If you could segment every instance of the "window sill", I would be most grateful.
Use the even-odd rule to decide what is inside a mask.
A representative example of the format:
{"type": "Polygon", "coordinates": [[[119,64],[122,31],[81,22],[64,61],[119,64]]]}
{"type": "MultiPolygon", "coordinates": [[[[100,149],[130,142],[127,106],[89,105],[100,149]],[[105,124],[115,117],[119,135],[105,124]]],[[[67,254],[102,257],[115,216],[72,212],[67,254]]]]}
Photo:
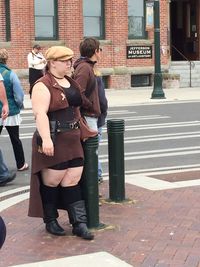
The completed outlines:
{"type": "Polygon", "coordinates": [[[144,39],[134,39],[130,40],[130,39],[126,41],[126,44],[129,45],[151,45],[155,42],[154,41],[153,39],[148,40],[144,39]]]}
{"type": "Polygon", "coordinates": [[[44,46],[57,46],[55,45],[60,46],[65,45],[65,41],[61,40],[36,40],[32,42],[32,46],[35,46],[33,45],[38,44],[43,47],[44,46]]]}
{"type": "Polygon", "coordinates": [[[112,43],[112,41],[111,40],[107,40],[103,39],[105,40],[99,40],[100,44],[103,45],[111,45],[112,43]]]}
{"type": "Polygon", "coordinates": [[[0,42],[0,47],[6,48],[10,48],[11,46],[11,42],[9,41],[2,41],[4,42],[0,42]]]}

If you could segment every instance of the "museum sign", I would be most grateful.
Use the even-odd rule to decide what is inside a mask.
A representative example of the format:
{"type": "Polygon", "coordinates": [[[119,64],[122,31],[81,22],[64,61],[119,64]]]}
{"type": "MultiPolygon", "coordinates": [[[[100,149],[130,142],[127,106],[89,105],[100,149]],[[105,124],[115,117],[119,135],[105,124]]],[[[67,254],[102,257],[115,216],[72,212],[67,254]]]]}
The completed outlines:
{"type": "Polygon", "coordinates": [[[148,58],[152,58],[152,46],[127,46],[127,59],[135,59],[148,58]]]}

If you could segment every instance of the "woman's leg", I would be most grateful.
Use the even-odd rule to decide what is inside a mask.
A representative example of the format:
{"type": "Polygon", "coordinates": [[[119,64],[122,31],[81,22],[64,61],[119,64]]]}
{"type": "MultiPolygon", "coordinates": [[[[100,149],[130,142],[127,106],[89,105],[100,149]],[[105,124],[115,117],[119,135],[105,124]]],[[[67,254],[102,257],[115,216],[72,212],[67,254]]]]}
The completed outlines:
{"type": "Polygon", "coordinates": [[[80,179],[82,173],[83,167],[72,167],[74,168],[69,168],[66,172],[61,182],[61,189],[62,203],[64,207],[68,212],[70,223],[72,224],[73,228],[72,233],[75,235],[87,240],[91,240],[95,237],[88,231],[87,224],[87,217],[84,200],[82,200],[80,185],[78,183],[80,179]]]}
{"type": "Polygon", "coordinates": [[[19,169],[23,167],[25,163],[25,160],[23,146],[21,141],[19,137],[19,126],[6,126],[6,128],[10,137],[10,138],[12,145],[16,162],[17,168],[19,169]]]}
{"type": "Polygon", "coordinates": [[[46,169],[42,171],[41,176],[40,192],[42,201],[44,217],[43,219],[45,224],[46,224],[46,229],[49,233],[60,236],[65,235],[65,232],[63,228],[59,225],[57,221],[58,215],[57,208],[59,193],[59,188],[58,186],[64,175],[66,171],[67,170],[58,170],[46,169]]]}

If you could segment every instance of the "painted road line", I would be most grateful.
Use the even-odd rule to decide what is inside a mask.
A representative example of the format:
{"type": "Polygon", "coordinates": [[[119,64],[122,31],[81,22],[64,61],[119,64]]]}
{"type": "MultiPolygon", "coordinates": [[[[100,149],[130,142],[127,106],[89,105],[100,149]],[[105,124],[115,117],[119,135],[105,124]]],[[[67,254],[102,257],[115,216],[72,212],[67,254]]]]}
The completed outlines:
{"type": "MultiPolygon", "coordinates": [[[[199,151],[200,147],[200,146],[192,146],[190,147],[181,147],[177,148],[163,149],[148,150],[144,151],[128,152],[124,153],[125,157],[130,156],[137,155],[135,156],[140,155],[148,155],[150,156],[156,153],[161,153],[165,154],[167,152],[172,152],[170,153],[181,151],[186,151],[190,150],[193,151],[191,150],[199,151]]],[[[108,155],[106,154],[103,154],[99,155],[100,160],[101,159],[105,159],[108,158],[108,155]]]]}
{"type": "MultiPolygon", "coordinates": [[[[148,120],[163,119],[167,119],[172,117],[168,116],[154,115],[148,115],[150,116],[146,115],[148,116],[135,116],[121,117],[117,117],[118,120],[119,119],[121,119],[127,121],[135,121],[148,120]]],[[[114,117],[111,118],[109,116],[107,120],[112,119],[116,119],[117,118],[112,118],[114,117]]]]}
{"type": "Polygon", "coordinates": [[[133,125],[127,127],[134,127],[132,128],[141,127],[149,127],[154,126],[159,127],[166,126],[170,125],[168,126],[188,125],[195,124],[199,125],[200,123],[200,121],[199,120],[195,120],[193,121],[189,121],[173,122],[167,122],[161,123],[149,124],[133,125]]]}
{"type": "Polygon", "coordinates": [[[29,198],[29,193],[23,193],[25,194],[20,194],[16,196],[12,197],[2,201],[0,201],[0,212],[12,206],[18,204],[16,203],[20,203],[20,202],[25,200],[29,198]]]}
{"type": "Polygon", "coordinates": [[[200,121],[192,121],[188,122],[183,122],[167,123],[166,122],[164,123],[152,124],[136,125],[125,126],[126,131],[135,130],[157,129],[172,128],[187,127],[196,126],[200,126],[200,121]]]}
{"type": "MultiPolygon", "coordinates": [[[[176,151],[169,153],[165,153],[151,154],[147,155],[133,156],[125,156],[125,161],[132,160],[146,159],[159,158],[172,157],[191,155],[200,154],[200,150],[193,150],[191,151],[175,152],[176,151]]],[[[108,162],[108,158],[103,158],[105,159],[101,159],[101,163],[106,163],[108,162]]]]}
{"type": "Polygon", "coordinates": [[[128,264],[124,261],[123,261],[118,258],[107,252],[101,251],[103,252],[99,252],[82,255],[63,258],[53,260],[36,262],[34,263],[10,266],[11,267],[59,267],[68,267],[66,266],[73,267],[103,267],[101,266],[110,267],[129,267],[133,266],[128,264]]]}
{"type": "MultiPolygon", "coordinates": [[[[193,131],[191,132],[180,132],[176,133],[162,134],[146,135],[142,136],[143,135],[137,136],[125,137],[124,139],[125,143],[129,141],[130,140],[135,140],[136,143],[138,141],[136,140],[142,141],[155,139],[156,137],[156,140],[160,140],[157,138],[161,138],[161,140],[165,140],[166,137],[166,141],[168,138],[179,137],[184,136],[184,138],[189,137],[198,137],[200,135],[200,131],[193,131]],[[162,139],[163,138],[165,139],[162,139]]],[[[107,143],[108,141],[109,140],[105,139],[106,138],[102,139],[101,144],[107,143]]]]}
{"type": "MultiPolygon", "coordinates": [[[[175,140],[185,139],[198,138],[200,137],[200,134],[193,134],[195,135],[175,136],[163,137],[159,137],[159,138],[155,136],[155,138],[150,138],[146,139],[136,140],[133,138],[128,140],[124,139],[124,144],[139,143],[160,141],[175,140]]],[[[102,146],[107,146],[108,142],[107,139],[106,141],[101,143],[102,146]]]]}
{"type": "Polygon", "coordinates": [[[30,115],[31,116],[21,116],[22,118],[22,123],[27,120],[34,120],[34,116],[30,115]]]}
{"type": "MultiPolygon", "coordinates": [[[[169,166],[154,168],[139,169],[126,171],[125,172],[126,175],[135,174],[144,174],[148,176],[149,175],[153,175],[166,174],[178,172],[184,172],[200,170],[200,164],[192,164],[188,165],[183,165],[169,166]]],[[[103,176],[108,176],[108,173],[103,173],[103,176]]]]}
{"type": "MultiPolygon", "coordinates": [[[[163,140],[172,140],[190,138],[195,138],[200,136],[200,131],[194,131],[190,132],[183,132],[175,133],[163,134],[147,135],[141,136],[125,137],[124,140],[125,144],[128,143],[134,143],[145,142],[163,140]]],[[[34,131],[26,133],[20,133],[20,137],[31,138],[32,138],[33,133],[34,131]]],[[[101,142],[101,145],[106,145],[108,144],[108,140],[104,138],[101,142]]],[[[10,136],[7,134],[6,134],[3,134],[0,136],[6,138],[10,136]]],[[[3,133],[7,131],[5,130],[4,130],[3,133]]]]}
{"type": "Polygon", "coordinates": [[[10,197],[8,196],[19,195],[21,193],[28,191],[30,188],[30,186],[25,186],[21,187],[5,191],[1,193],[0,194],[0,200],[3,199],[10,197]]]}
{"type": "Polygon", "coordinates": [[[124,110],[117,110],[115,111],[108,111],[108,115],[110,118],[110,115],[114,115],[127,114],[136,114],[138,113],[134,111],[124,110]]]}
{"type": "MultiPolygon", "coordinates": [[[[188,122],[184,122],[168,123],[151,124],[147,124],[129,125],[125,125],[125,131],[136,131],[140,130],[157,129],[174,128],[187,127],[196,126],[200,126],[200,121],[192,121],[188,122]]],[[[103,132],[106,132],[106,127],[104,127],[103,130],[103,132]]]]}
{"type": "MultiPolygon", "coordinates": [[[[137,102],[130,103],[116,103],[118,104],[109,103],[110,108],[125,107],[131,107],[131,108],[136,106],[142,106],[159,105],[170,105],[177,104],[194,103],[199,103],[200,101],[200,100],[192,99],[190,100],[186,99],[182,99],[178,100],[177,98],[175,99],[167,100],[169,99],[163,99],[161,100],[148,98],[150,99],[146,100],[150,102],[143,101],[143,99],[138,99],[137,102]]],[[[123,102],[123,100],[121,101],[123,102]]]]}
{"type": "MultiPolygon", "coordinates": [[[[159,138],[157,137],[158,135],[153,136],[155,137],[150,138],[146,138],[146,139],[141,136],[137,138],[138,137],[128,137],[124,138],[124,142],[125,144],[134,143],[147,142],[154,141],[169,140],[184,139],[191,138],[195,138],[200,137],[200,132],[199,134],[195,134],[179,136],[180,135],[175,136],[175,134],[171,134],[171,138],[169,133],[169,135],[166,135],[166,134],[159,138]],[[167,137],[164,137],[165,136],[167,137]]],[[[20,133],[20,138],[32,138],[34,130],[33,132],[25,133],[20,133]]],[[[101,143],[101,145],[107,145],[108,143],[107,139],[103,139],[101,143]]],[[[0,136],[6,138],[10,136],[7,134],[6,134],[3,134],[0,136]]]]}
{"type": "Polygon", "coordinates": [[[147,176],[139,174],[137,175],[127,175],[125,179],[126,183],[140,187],[150,190],[154,191],[163,190],[174,189],[187,187],[198,186],[200,185],[200,179],[191,180],[176,182],[171,182],[165,181],[147,176]]]}

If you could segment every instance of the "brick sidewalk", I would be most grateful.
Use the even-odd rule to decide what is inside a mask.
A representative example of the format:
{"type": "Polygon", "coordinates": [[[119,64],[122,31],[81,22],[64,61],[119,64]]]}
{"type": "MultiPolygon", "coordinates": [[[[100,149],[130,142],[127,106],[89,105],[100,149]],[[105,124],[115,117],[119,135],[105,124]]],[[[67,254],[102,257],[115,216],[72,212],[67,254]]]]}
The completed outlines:
{"type": "MultiPolygon", "coordinates": [[[[76,237],[71,236],[71,229],[67,219],[66,213],[62,212],[59,220],[67,231],[68,235],[64,237],[51,236],[45,232],[42,220],[27,217],[27,200],[5,210],[0,214],[5,218],[8,232],[6,241],[1,251],[0,266],[3,267],[14,265],[66,257],[102,251],[105,251],[125,261],[135,267],[200,267],[200,203],[199,198],[200,194],[200,190],[199,186],[178,189],[159,191],[152,191],[126,184],[126,197],[137,201],[133,204],[111,204],[103,203],[100,209],[100,221],[108,225],[114,225],[114,229],[100,231],[96,231],[94,241],[86,241],[76,237]]],[[[108,186],[108,182],[104,182],[101,186],[100,190],[103,194],[103,198],[107,198],[108,186]]]]}

